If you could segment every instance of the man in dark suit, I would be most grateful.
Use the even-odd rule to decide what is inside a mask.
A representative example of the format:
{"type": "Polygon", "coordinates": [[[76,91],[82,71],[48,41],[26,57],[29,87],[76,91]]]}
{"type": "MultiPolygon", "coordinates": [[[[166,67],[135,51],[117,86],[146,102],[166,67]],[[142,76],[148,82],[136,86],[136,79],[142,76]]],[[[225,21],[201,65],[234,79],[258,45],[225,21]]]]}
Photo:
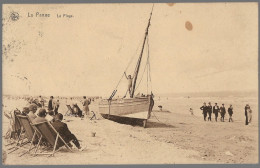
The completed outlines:
{"type": "Polygon", "coordinates": [[[221,107],[220,107],[221,121],[224,122],[224,118],[226,113],[226,110],[223,103],[221,107]]]}
{"type": "Polygon", "coordinates": [[[207,108],[209,117],[208,118],[208,122],[210,120],[211,121],[212,108],[211,103],[212,102],[209,102],[207,108]]]}
{"type": "Polygon", "coordinates": [[[53,96],[50,96],[50,99],[48,103],[48,110],[50,111],[54,109],[53,104],[53,96]]]}
{"type": "Polygon", "coordinates": [[[213,108],[213,112],[215,115],[215,121],[217,122],[218,115],[219,111],[219,107],[216,102],[215,105],[213,108]]]}
{"type": "Polygon", "coordinates": [[[204,117],[204,121],[206,121],[207,113],[207,107],[205,102],[204,102],[202,107],[199,108],[203,111],[202,113],[204,117]]]}
{"type": "Polygon", "coordinates": [[[70,146],[72,145],[68,143],[71,141],[72,141],[79,150],[83,150],[82,149],[77,139],[74,134],[72,134],[68,128],[67,124],[62,122],[63,116],[61,113],[59,113],[55,116],[55,120],[52,124],[53,126],[56,130],[69,146],[70,146]]]}

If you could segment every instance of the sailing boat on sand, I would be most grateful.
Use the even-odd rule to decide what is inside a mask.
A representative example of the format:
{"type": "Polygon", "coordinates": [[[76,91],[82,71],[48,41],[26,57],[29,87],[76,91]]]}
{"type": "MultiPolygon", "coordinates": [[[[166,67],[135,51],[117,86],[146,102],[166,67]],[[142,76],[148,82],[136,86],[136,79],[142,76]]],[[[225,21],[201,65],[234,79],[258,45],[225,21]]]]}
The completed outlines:
{"type": "MultiPolygon", "coordinates": [[[[129,92],[130,96],[130,98],[126,98],[114,99],[113,98],[117,91],[117,89],[114,90],[109,99],[102,99],[99,104],[99,112],[103,118],[115,121],[121,123],[133,125],[141,125],[144,127],[146,127],[147,120],[150,118],[152,109],[154,104],[153,96],[152,91],[150,95],[143,96],[139,96],[135,95],[136,88],[136,84],[140,67],[143,55],[145,44],[147,44],[149,48],[148,42],[148,32],[152,15],[153,7],[151,12],[149,20],[146,29],[144,38],[140,55],[138,59],[134,73],[133,79],[133,83],[129,92]],[[145,113],[144,117],[134,116],[136,115],[133,115],[138,113],[145,113]]],[[[149,61],[147,58],[147,63],[148,65],[149,61]]],[[[149,59],[149,54],[148,57],[149,59]]]]}

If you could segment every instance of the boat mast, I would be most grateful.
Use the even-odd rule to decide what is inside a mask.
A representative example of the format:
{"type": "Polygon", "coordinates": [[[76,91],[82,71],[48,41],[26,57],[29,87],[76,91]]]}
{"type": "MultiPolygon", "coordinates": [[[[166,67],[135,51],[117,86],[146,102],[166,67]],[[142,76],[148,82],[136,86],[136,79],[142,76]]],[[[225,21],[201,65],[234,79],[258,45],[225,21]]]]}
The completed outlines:
{"type": "Polygon", "coordinates": [[[130,97],[133,98],[135,90],[136,83],[138,75],[138,74],[140,67],[141,62],[143,54],[143,52],[146,41],[148,34],[148,29],[149,31],[151,16],[152,18],[153,6],[150,14],[150,16],[146,30],[144,39],[141,52],[136,66],[134,74],[134,82],[132,87],[132,91],[130,97]]]}

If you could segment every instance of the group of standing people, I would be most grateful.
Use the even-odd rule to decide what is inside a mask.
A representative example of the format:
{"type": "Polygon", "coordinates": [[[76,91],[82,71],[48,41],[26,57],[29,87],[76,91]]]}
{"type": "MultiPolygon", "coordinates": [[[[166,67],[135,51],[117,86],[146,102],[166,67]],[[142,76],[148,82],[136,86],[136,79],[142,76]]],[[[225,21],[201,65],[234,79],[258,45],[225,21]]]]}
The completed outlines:
{"type": "MultiPolygon", "coordinates": [[[[221,107],[220,108],[216,102],[214,106],[212,106],[210,101],[208,104],[208,107],[204,101],[202,108],[201,106],[200,109],[201,111],[202,109],[202,113],[204,117],[204,121],[207,121],[207,118],[209,122],[210,120],[211,122],[211,116],[213,112],[215,115],[215,120],[217,123],[218,117],[219,112],[221,117],[220,120],[222,122],[224,122],[225,118],[226,110],[225,106],[223,103],[221,107]],[[208,118],[207,117],[208,115],[208,118]]],[[[229,122],[233,122],[232,116],[233,114],[233,107],[231,103],[230,106],[228,109],[229,118],[229,122]]]]}

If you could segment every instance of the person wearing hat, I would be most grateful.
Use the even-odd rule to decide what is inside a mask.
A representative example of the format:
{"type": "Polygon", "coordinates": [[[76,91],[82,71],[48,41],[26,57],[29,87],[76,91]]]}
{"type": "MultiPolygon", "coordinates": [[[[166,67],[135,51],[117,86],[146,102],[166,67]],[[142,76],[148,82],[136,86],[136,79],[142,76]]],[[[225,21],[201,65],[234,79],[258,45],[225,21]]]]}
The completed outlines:
{"type": "Polygon", "coordinates": [[[221,107],[220,107],[221,121],[224,122],[224,118],[226,113],[226,110],[223,103],[221,107]]]}
{"type": "Polygon", "coordinates": [[[232,116],[233,114],[233,108],[231,103],[230,106],[228,109],[229,119],[229,123],[230,121],[233,122],[232,116]]]}
{"type": "Polygon", "coordinates": [[[212,121],[211,120],[212,109],[211,102],[209,102],[207,107],[209,118],[208,116],[208,121],[212,121]]]}
{"type": "Polygon", "coordinates": [[[207,109],[206,103],[204,102],[202,107],[200,107],[200,110],[204,111],[202,113],[204,117],[204,121],[206,121],[207,113],[208,110],[207,109]]]}
{"type": "Polygon", "coordinates": [[[37,118],[35,118],[32,122],[35,124],[47,121],[47,119],[45,118],[47,114],[46,110],[42,108],[41,108],[38,113],[37,116],[38,114],[37,118]]]}
{"type": "Polygon", "coordinates": [[[248,125],[248,107],[250,110],[250,108],[249,104],[246,104],[245,109],[245,116],[246,118],[245,125],[248,125]]]}
{"type": "Polygon", "coordinates": [[[29,107],[29,112],[27,116],[28,116],[31,121],[33,121],[37,116],[35,114],[37,110],[37,106],[35,104],[31,104],[29,107]]]}
{"type": "MultiPolygon", "coordinates": [[[[64,140],[65,142],[69,144],[71,140],[79,150],[82,150],[82,147],[81,147],[79,142],[77,138],[76,138],[74,134],[72,134],[70,130],[68,128],[67,124],[63,122],[62,123],[63,117],[64,116],[60,113],[59,112],[56,116],[55,114],[55,120],[52,124],[52,125],[55,129],[60,135],[64,140]]],[[[59,147],[61,147],[60,145],[59,147]]]]}
{"type": "Polygon", "coordinates": [[[219,111],[220,110],[218,105],[217,104],[216,102],[215,105],[213,108],[213,112],[215,115],[215,121],[217,122],[218,115],[219,111]]]}

